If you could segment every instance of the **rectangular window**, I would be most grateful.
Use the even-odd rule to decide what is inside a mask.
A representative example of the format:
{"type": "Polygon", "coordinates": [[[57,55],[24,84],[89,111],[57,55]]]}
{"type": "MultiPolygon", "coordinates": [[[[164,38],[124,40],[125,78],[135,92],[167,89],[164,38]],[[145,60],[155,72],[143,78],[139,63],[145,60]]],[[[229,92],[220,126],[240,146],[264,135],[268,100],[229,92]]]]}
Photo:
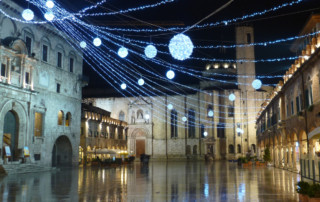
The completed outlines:
{"type": "Polygon", "coordinates": [[[219,123],[217,127],[217,136],[220,138],[224,138],[225,136],[225,131],[224,124],[223,123],[219,123]]]}
{"type": "Polygon", "coordinates": [[[291,104],[291,115],[295,114],[294,113],[294,103],[292,99],[291,104]]]}
{"type": "Polygon", "coordinates": [[[74,59],[72,58],[70,58],[69,69],[72,74],[74,67],[74,59]]]}
{"type": "Polygon", "coordinates": [[[61,85],[58,83],[57,82],[56,91],[58,93],[60,93],[60,89],[61,85]]]}
{"type": "Polygon", "coordinates": [[[32,39],[30,37],[26,36],[26,46],[28,53],[29,57],[30,56],[32,52],[30,51],[32,51],[31,47],[32,43],[32,39]]]}
{"type": "Polygon", "coordinates": [[[58,52],[57,59],[57,66],[61,68],[62,66],[62,53],[60,52],[58,52]]]}
{"type": "Polygon", "coordinates": [[[35,121],[34,128],[34,136],[39,137],[43,136],[42,135],[43,127],[43,114],[38,112],[35,112],[35,119],[34,123],[35,121]]]}
{"type": "Polygon", "coordinates": [[[1,64],[1,75],[2,77],[6,77],[6,65],[5,64],[1,64]]]}
{"type": "Polygon", "coordinates": [[[247,33],[247,43],[250,44],[251,42],[251,34],[249,33],[247,33]]]}
{"type": "Polygon", "coordinates": [[[234,107],[233,106],[229,106],[228,109],[228,117],[233,117],[234,115],[234,107]]]}
{"type": "Polygon", "coordinates": [[[48,47],[49,46],[43,45],[42,54],[42,59],[43,61],[48,62],[48,47]]]}
{"type": "Polygon", "coordinates": [[[25,84],[30,84],[30,73],[29,72],[25,72],[25,84]]]}
{"type": "Polygon", "coordinates": [[[287,104],[287,117],[291,116],[290,115],[289,108],[289,104],[287,104]]]}

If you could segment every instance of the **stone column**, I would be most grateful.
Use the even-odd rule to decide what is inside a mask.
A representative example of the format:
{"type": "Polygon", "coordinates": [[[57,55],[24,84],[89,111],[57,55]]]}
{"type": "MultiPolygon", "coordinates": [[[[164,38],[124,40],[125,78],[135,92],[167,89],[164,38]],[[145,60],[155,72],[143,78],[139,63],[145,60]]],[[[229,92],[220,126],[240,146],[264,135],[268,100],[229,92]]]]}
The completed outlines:
{"type": "Polygon", "coordinates": [[[283,154],[284,164],[283,168],[286,169],[287,169],[287,150],[286,152],[287,148],[288,147],[283,146],[282,149],[283,147],[283,154]]]}
{"type": "Polygon", "coordinates": [[[11,58],[8,57],[7,60],[7,66],[6,64],[7,68],[7,83],[10,84],[11,82],[11,58]]]}
{"type": "Polygon", "coordinates": [[[287,165],[287,169],[291,170],[292,168],[292,156],[291,145],[288,145],[287,148],[288,150],[287,154],[288,156],[287,161],[288,161],[287,165]]]}
{"type": "Polygon", "coordinates": [[[293,165],[292,169],[293,171],[297,171],[296,159],[295,144],[296,143],[293,143],[292,148],[293,153],[292,158],[292,163],[293,161],[292,167],[293,165]]]}

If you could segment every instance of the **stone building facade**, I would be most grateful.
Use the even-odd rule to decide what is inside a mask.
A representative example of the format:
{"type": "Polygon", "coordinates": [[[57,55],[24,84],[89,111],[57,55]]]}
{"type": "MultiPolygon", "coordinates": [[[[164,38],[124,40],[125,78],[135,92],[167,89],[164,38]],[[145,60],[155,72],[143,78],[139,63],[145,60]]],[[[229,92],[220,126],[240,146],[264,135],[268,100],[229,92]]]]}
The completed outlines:
{"type": "MultiPolygon", "coordinates": [[[[254,63],[244,63],[240,62],[235,64],[208,64],[203,72],[203,76],[213,78],[206,81],[201,82],[197,89],[201,89],[201,91],[177,95],[143,97],[115,98],[88,98],[93,105],[111,112],[111,117],[118,118],[124,115],[124,120],[128,122],[128,152],[138,156],[143,153],[149,154],[155,159],[203,159],[204,155],[208,155],[216,159],[234,159],[245,154],[250,151],[256,153],[255,117],[259,109],[261,104],[266,97],[266,91],[262,90],[257,91],[250,85],[255,77],[255,67],[254,63]],[[236,97],[235,101],[229,101],[228,96],[233,93],[236,97]],[[228,77],[219,78],[216,73],[222,74],[233,75],[228,77]],[[237,75],[243,76],[237,80],[237,75]],[[249,77],[242,77],[246,75],[249,77]]],[[[253,27],[242,26],[236,28],[236,38],[237,44],[247,44],[254,42],[253,27]]],[[[236,48],[236,59],[255,59],[253,46],[236,48]]]]}
{"type": "Polygon", "coordinates": [[[84,164],[90,161],[91,158],[95,158],[97,155],[101,157],[101,159],[106,158],[110,158],[114,156],[120,155],[122,153],[127,153],[127,136],[128,129],[126,121],[110,118],[110,112],[104,110],[97,107],[91,106],[84,103],[82,104],[81,121],[81,131],[79,153],[79,158],[80,162],[84,164]]]}
{"type": "MultiPolygon", "coordinates": [[[[40,25],[26,24],[14,21],[0,14],[0,36],[1,40],[0,53],[1,72],[0,77],[0,145],[1,153],[0,164],[4,163],[5,151],[5,147],[10,148],[12,156],[9,160],[18,161],[23,155],[23,149],[28,146],[31,161],[47,166],[69,165],[78,163],[78,149],[80,141],[80,136],[82,84],[82,56],[75,52],[62,36],[58,34],[53,27],[47,24],[40,25]]],[[[8,0],[0,1],[0,8],[10,15],[20,19],[23,8],[13,2],[8,0]]]]}
{"type": "MultiPolygon", "coordinates": [[[[257,135],[259,156],[263,156],[265,148],[269,147],[271,152],[272,160],[275,166],[295,171],[300,170],[300,158],[307,155],[312,158],[316,157],[316,153],[320,152],[319,142],[320,132],[320,40],[320,34],[296,41],[292,48],[300,56],[286,73],[269,98],[269,100],[262,104],[262,108],[258,115],[257,122],[257,135]]],[[[320,31],[320,15],[313,15],[307,23],[301,34],[305,34],[320,31]]]]}

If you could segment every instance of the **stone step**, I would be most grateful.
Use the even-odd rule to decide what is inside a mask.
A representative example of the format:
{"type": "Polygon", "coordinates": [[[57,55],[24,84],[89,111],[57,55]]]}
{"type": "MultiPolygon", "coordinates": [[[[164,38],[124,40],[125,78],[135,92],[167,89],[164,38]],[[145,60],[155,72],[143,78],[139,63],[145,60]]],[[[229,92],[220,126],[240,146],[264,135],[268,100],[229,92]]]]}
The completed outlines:
{"type": "Polygon", "coordinates": [[[43,172],[52,170],[52,168],[50,167],[43,166],[36,164],[7,164],[3,165],[4,170],[5,168],[6,173],[10,175],[10,174],[25,173],[43,172]]]}

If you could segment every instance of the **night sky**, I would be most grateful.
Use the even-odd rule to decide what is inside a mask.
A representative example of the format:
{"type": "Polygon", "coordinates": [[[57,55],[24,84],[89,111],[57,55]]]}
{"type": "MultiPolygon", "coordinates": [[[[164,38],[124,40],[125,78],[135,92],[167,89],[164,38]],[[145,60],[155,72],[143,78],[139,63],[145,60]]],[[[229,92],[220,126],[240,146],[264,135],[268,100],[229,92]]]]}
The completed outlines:
{"type": "MultiPolygon", "coordinates": [[[[198,30],[196,29],[189,30],[186,34],[190,37],[195,45],[226,45],[235,44],[234,29],[236,25],[250,25],[254,27],[255,35],[255,42],[274,40],[298,35],[311,14],[314,13],[320,13],[320,4],[319,0],[304,0],[302,3],[264,15],[252,18],[245,21],[240,21],[236,24],[229,24],[226,26],[207,28],[198,30]]],[[[142,11],[132,12],[126,14],[106,17],[91,17],[83,20],[91,23],[113,27],[132,28],[153,28],[145,23],[147,23],[169,27],[182,24],[186,25],[192,25],[205,17],[229,1],[227,0],[176,0],[175,2],[160,6],[156,8],[150,8],[142,11]]],[[[230,19],[266,9],[291,1],[287,0],[236,0],[230,5],[200,24],[207,23],[230,19]]],[[[276,58],[283,57],[295,56],[295,53],[289,51],[292,41],[266,47],[255,47],[256,59],[276,58]]],[[[103,6],[94,11],[103,12],[114,10],[125,9],[151,3],[159,2],[159,0],[108,0],[103,6]]],[[[285,61],[287,62],[263,63],[256,63],[256,74],[275,74],[281,76],[294,61],[285,61]]],[[[159,33],[138,33],[113,33],[136,39],[161,43],[168,43],[175,33],[169,32],[159,35],[159,33]]],[[[201,50],[198,49],[194,51],[192,56],[198,57],[234,59],[235,53],[235,49],[201,50]]],[[[101,88],[105,91],[111,90],[107,83],[100,78],[86,63],[84,66],[84,74],[90,77],[90,83],[84,90],[101,88]]],[[[79,0],[75,1],[67,0],[60,0],[59,3],[63,5],[71,11],[74,12],[86,6],[92,5],[96,1],[92,0],[79,0]]],[[[177,61],[170,57],[158,56],[168,62],[196,69],[203,69],[208,62],[203,62],[187,60],[182,62],[177,61]]],[[[195,79],[187,78],[185,76],[177,74],[174,80],[186,84],[191,84],[199,82],[195,79]]],[[[166,70],[155,66],[150,66],[151,69],[164,75],[166,70]]],[[[133,56],[129,54],[128,58],[132,60],[137,60],[133,56]]],[[[265,83],[276,83],[276,80],[268,81],[266,79],[265,83]]]]}

